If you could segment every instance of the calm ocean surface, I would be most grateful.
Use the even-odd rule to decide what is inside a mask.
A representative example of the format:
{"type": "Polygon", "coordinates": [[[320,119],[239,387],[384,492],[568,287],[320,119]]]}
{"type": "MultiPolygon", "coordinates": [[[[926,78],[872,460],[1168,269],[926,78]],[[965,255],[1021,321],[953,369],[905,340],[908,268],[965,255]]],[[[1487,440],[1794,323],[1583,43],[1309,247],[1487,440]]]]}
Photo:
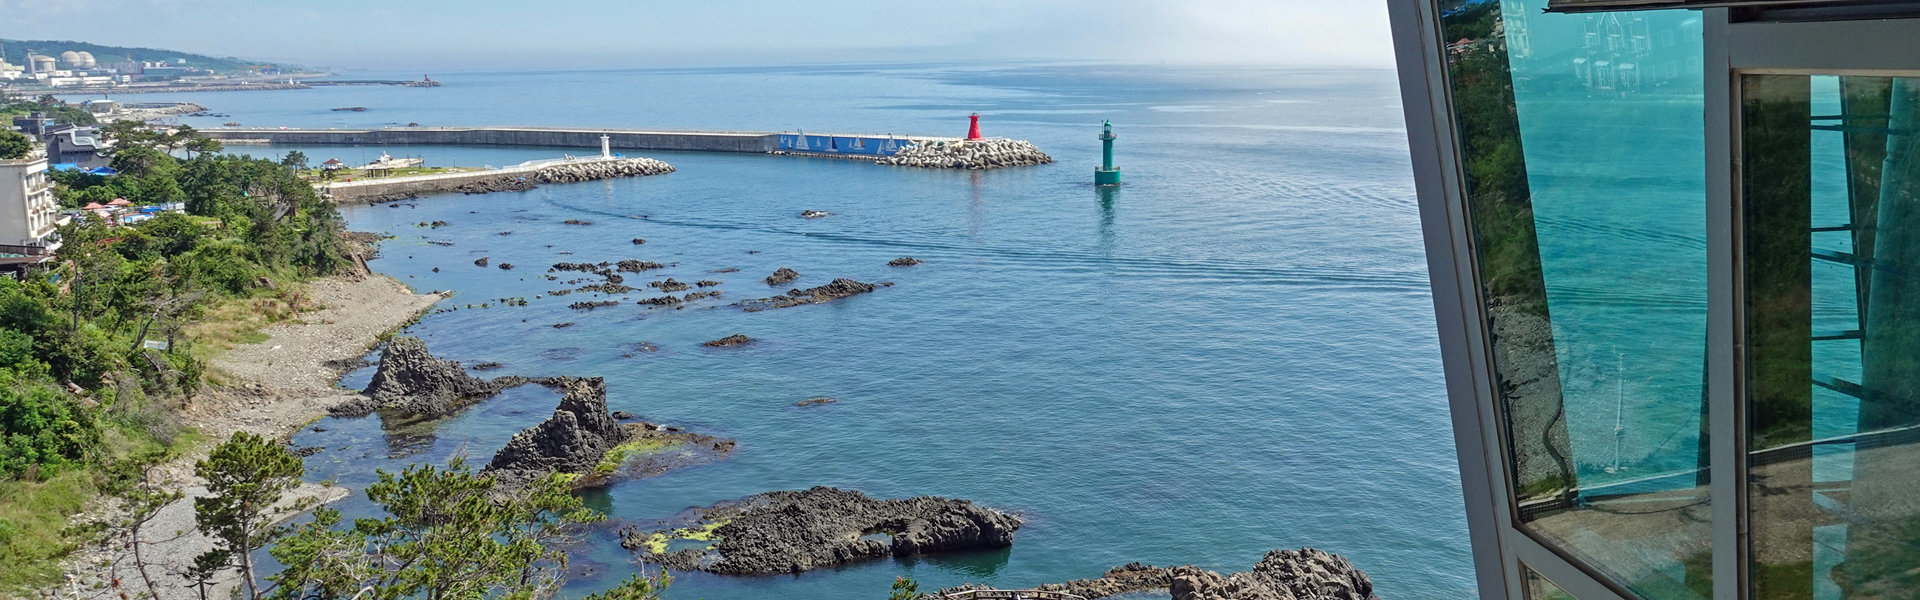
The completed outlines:
{"type": "MultiPolygon", "coordinates": [[[[679,576],[669,598],[880,598],[895,575],[915,577],[928,590],[969,581],[1012,587],[1090,577],[1130,560],[1243,571],[1270,549],[1312,546],[1345,555],[1370,574],[1386,599],[1466,598],[1474,587],[1404,134],[1393,72],[977,64],[434,75],[445,88],[349,88],[128,97],[127,101],[194,100],[230,117],[181,120],[205,129],[233,119],[249,126],[546,125],[961,135],[975,110],[987,134],[1034,141],[1058,164],[978,173],[890,168],[846,160],[644,151],[679,168],[661,177],[543,186],[531,192],[428,197],[408,204],[342,207],[353,229],[393,234],[373,267],[421,290],[455,290],[443,307],[476,306],[427,316],[409,330],[444,358],[505,363],[502,374],[605,376],[613,409],[740,441],[731,460],[615,485],[588,498],[623,523],[646,523],[697,506],[771,490],[833,485],[887,498],[931,494],[969,499],[1027,517],[1011,550],[859,564],[789,577],[679,576]],[[479,303],[569,287],[541,278],[547,264],[629,258],[677,264],[627,281],[720,279],[727,297],[677,310],[567,309],[580,295],[481,309],[479,303]],[[746,314],[725,303],[782,292],[758,281],[779,266],[799,270],[804,288],[842,277],[896,286],[828,304],[746,314]],[[1100,120],[1113,119],[1126,186],[1107,194],[1090,186],[1100,120]],[[745,349],[709,350],[698,344],[739,332],[762,341],[745,349]],[[519,266],[513,272],[473,266],[479,256],[519,266]],[[834,396],[837,404],[796,409],[797,400],[834,396]],[[885,266],[900,255],[927,261],[912,269],[885,266]],[[801,210],[832,211],[830,218],[801,220],[801,210]]],[[[308,461],[315,475],[363,486],[373,470],[467,455],[481,464],[516,431],[547,418],[556,395],[522,387],[430,428],[383,432],[378,418],[324,421],[295,442],[329,448],[308,461]]],[[[423,156],[430,165],[502,165],[566,152],[553,148],[303,147],[315,163],[334,157],[358,165],[384,152],[423,156]]],[[[584,594],[634,570],[607,527],[578,552],[573,590],[584,594]]],[[[233,146],[234,151],[274,157],[293,147],[233,146]]]]}

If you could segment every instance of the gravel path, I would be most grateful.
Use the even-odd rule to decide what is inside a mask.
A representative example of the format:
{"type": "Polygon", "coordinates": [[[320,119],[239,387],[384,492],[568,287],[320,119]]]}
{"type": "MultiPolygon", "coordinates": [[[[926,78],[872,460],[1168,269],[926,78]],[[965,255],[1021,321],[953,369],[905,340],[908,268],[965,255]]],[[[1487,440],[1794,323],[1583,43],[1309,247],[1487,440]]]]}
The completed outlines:
{"type": "MultiPolygon", "coordinates": [[[[328,407],[358,394],[334,386],[343,371],[335,366],[361,357],[387,332],[403,326],[446,296],[435,294],[417,295],[390,277],[375,275],[330,278],[309,283],[308,294],[321,309],[299,315],[298,322],[282,323],[264,330],[271,337],[262,343],[239,346],[214,361],[214,367],[234,376],[236,385],[197,394],[179,416],[183,424],[204,432],[210,442],[196,453],[153,470],[152,477],[159,486],[183,491],[187,497],[166,507],[143,530],[143,550],[160,600],[199,600],[201,595],[180,574],[195,556],[211,548],[211,541],[196,532],[192,499],[206,491],[191,469],[212,445],[241,430],[281,440],[325,414],[328,407]]],[[[40,593],[43,598],[82,598],[96,600],[151,598],[126,547],[127,531],[112,531],[103,544],[84,547],[66,560],[67,583],[40,593]]],[[[282,500],[282,509],[303,500],[326,503],[345,498],[351,490],[306,483],[282,500]]],[[[75,522],[118,521],[117,506],[104,505],[76,518],[75,522]]],[[[238,582],[237,574],[231,574],[207,591],[206,598],[226,600],[238,582]]],[[[296,516],[298,511],[282,510],[279,519],[296,516]]]]}

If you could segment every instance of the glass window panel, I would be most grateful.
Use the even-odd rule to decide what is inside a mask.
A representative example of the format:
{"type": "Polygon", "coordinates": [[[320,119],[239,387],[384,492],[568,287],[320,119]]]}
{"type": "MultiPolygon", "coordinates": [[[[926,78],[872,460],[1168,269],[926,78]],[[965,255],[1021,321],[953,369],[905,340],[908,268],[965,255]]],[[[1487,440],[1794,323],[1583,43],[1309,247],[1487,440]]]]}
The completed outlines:
{"type": "Polygon", "coordinates": [[[1740,95],[1747,307],[1748,506],[1750,513],[1750,598],[1765,599],[1920,598],[1920,455],[1914,447],[1920,436],[1920,238],[1920,79],[1859,76],[1743,75],[1740,95]]]}
{"type": "Polygon", "coordinates": [[[1710,536],[1704,417],[1706,270],[1700,14],[1688,11],[1542,15],[1543,0],[1443,1],[1443,26],[1480,282],[1490,332],[1500,414],[1518,521],[1529,534],[1636,594],[1649,598],[1704,598],[1710,595],[1710,536]]]}
{"type": "Polygon", "coordinates": [[[1579,600],[1532,569],[1523,564],[1522,568],[1525,580],[1525,600],[1579,600]]]}

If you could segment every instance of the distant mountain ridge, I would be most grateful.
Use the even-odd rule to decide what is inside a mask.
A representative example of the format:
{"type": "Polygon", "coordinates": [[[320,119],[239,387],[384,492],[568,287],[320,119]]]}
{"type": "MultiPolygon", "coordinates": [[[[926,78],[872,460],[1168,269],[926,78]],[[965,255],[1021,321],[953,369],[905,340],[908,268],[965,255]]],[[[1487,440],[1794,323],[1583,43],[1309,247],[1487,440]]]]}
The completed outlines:
{"type": "Polygon", "coordinates": [[[38,54],[57,57],[64,51],[87,52],[94,56],[98,64],[105,66],[126,61],[129,56],[138,61],[175,63],[178,59],[185,59],[188,66],[223,73],[247,72],[251,66],[269,65],[290,70],[293,66],[245,60],[233,57],[217,57],[164,49],[113,46],[74,41],[54,40],[0,40],[0,60],[17,65],[24,64],[27,50],[31,49],[38,54]]]}

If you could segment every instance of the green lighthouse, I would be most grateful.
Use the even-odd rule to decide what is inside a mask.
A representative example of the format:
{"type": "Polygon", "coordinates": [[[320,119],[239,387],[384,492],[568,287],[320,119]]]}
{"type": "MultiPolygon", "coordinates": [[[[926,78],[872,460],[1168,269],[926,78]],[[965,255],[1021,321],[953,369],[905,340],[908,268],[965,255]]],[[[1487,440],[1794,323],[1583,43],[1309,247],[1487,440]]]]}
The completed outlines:
{"type": "Polygon", "coordinates": [[[1121,171],[1113,165],[1113,142],[1116,137],[1112,132],[1110,119],[1104,123],[1104,131],[1099,137],[1103,145],[1103,165],[1095,170],[1095,185],[1100,186],[1113,186],[1121,184],[1121,171]]]}

